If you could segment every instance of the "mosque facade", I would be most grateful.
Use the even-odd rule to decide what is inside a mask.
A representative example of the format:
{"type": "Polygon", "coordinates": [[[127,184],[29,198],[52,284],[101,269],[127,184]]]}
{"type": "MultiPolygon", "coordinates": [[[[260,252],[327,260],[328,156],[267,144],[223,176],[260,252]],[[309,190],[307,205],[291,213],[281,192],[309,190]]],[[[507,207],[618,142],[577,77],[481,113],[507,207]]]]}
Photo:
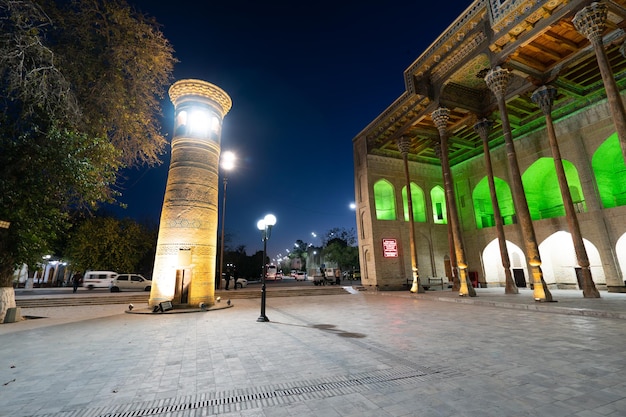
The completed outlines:
{"type": "Polygon", "coordinates": [[[503,287],[507,293],[516,293],[519,288],[532,288],[536,301],[552,301],[550,288],[580,290],[585,297],[599,297],[601,291],[626,291],[626,115],[622,98],[626,92],[626,0],[580,1],[476,0],[404,71],[405,92],[353,139],[356,210],[362,285],[369,290],[408,290],[421,292],[424,286],[451,287],[462,295],[475,296],[475,287],[503,287]]]}

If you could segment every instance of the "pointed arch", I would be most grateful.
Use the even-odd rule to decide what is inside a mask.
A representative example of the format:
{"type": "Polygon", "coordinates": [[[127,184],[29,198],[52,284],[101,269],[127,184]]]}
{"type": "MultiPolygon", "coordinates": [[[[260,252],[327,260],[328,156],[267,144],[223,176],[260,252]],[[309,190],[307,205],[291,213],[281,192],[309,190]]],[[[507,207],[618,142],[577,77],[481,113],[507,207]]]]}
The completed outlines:
{"type": "Polygon", "coordinates": [[[626,205],[626,164],[622,155],[617,133],[612,133],[596,151],[592,158],[592,167],[596,180],[601,201],[604,208],[611,208],[619,206],[626,205]]]}
{"type": "MultiPolygon", "coordinates": [[[[523,186],[532,220],[537,220],[565,216],[565,210],[556,173],[553,158],[543,157],[537,160],[526,170],[522,176],[523,186]]],[[[567,181],[572,197],[577,196],[578,200],[573,202],[579,211],[585,211],[584,201],[584,197],[582,193],[582,188],[577,170],[573,164],[564,159],[562,161],[567,181]]]]}
{"type": "Polygon", "coordinates": [[[447,219],[446,200],[445,193],[443,187],[439,186],[434,186],[431,190],[430,194],[433,214],[433,219],[434,223],[439,224],[447,224],[447,219]]]}
{"type": "MultiPolygon", "coordinates": [[[[419,186],[412,182],[410,184],[411,189],[411,193],[413,213],[413,217],[415,222],[426,222],[426,213],[425,198],[423,190],[419,186]]],[[[409,222],[408,202],[406,186],[405,185],[402,189],[403,204],[404,220],[409,222]]]]}
{"type": "Polygon", "coordinates": [[[376,215],[377,220],[396,220],[396,214],[395,191],[393,186],[387,179],[381,179],[374,184],[374,192],[376,215]]]}
{"type": "Polygon", "coordinates": [[[626,281],[626,234],[623,234],[617,241],[615,246],[617,257],[617,261],[622,274],[622,278],[626,281]]]}
{"type": "MultiPolygon", "coordinates": [[[[486,245],[482,254],[485,276],[485,280],[488,285],[491,284],[502,286],[506,286],[506,278],[499,247],[499,240],[496,238],[486,245]]],[[[509,256],[509,259],[512,269],[523,269],[527,272],[527,266],[522,249],[513,243],[507,240],[506,245],[509,256]]]]}
{"type": "MultiPolygon", "coordinates": [[[[472,196],[476,220],[477,229],[495,226],[494,212],[490,194],[488,178],[486,176],[475,186],[472,196]]],[[[502,179],[494,177],[494,181],[498,203],[503,221],[504,225],[514,224],[515,211],[511,191],[509,185],[502,179]]]]}
{"type": "MultiPolygon", "coordinates": [[[[542,261],[541,267],[543,272],[544,278],[547,284],[557,284],[557,286],[564,288],[571,287],[581,289],[583,288],[577,281],[576,269],[578,265],[571,234],[564,231],[558,231],[547,237],[539,246],[539,250],[542,261]]],[[[604,284],[606,281],[605,275],[598,249],[589,241],[583,238],[583,242],[589,259],[591,273],[595,284],[604,284]]]]}

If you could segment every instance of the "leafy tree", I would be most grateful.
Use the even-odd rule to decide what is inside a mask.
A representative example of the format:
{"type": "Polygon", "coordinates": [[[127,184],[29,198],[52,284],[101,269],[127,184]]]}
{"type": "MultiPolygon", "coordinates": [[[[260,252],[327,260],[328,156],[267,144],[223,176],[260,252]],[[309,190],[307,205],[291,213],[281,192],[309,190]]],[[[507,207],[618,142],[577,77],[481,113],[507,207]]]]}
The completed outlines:
{"type": "Polygon", "coordinates": [[[340,269],[345,270],[352,269],[359,266],[358,247],[354,246],[356,242],[356,237],[354,229],[333,228],[326,233],[321,239],[324,244],[323,253],[324,258],[329,261],[337,263],[340,269]]]}
{"type": "Polygon", "coordinates": [[[322,242],[323,247],[327,246],[332,240],[337,239],[344,241],[346,245],[351,246],[356,246],[357,242],[355,230],[352,228],[348,229],[336,227],[329,230],[324,234],[320,238],[322,242]]]}
{"type": "Polygon", "coordinates": [[[75,270],[111,270],[122,273],[127,272],[138,272],[146,274],[151,270],[150,264],[146,265],[146,260],[150,258],[154,259],[157,237],[157,225],[149,226],[142,225],[131,219],[118,220],[112,217],[94,217],[86,220],[71,233],[66,251],[66,255],[75,270]]]}
{"type": "Polygon", "coordinates": [[[160,30],[155,20],[132,10],[124,0],[72,0],[68,2],[49,0],[42,0],[46,11],[55,23],[54,30],[48,34],[54,41],[58,64],[67,78],[72,81],[72,91],[75,95],[81,110],[80,128],[94,136],[106,136],[115,147],[121,151],[120,161],[127,165],[144,163],[153,164],[160,163],[159,157],[168,142],[160,130],[161,101],[171,80],[174,62],[173,49],[160,30]]]}
{"type": "Polygon", "coordinates": [[[300,269],[306,271],[306,263],[308,255],[307,251],[309,244],[303,241],[298,239],[295,243],[292,250],[288,256],[290,260],[297,259],[301,259],[301,264],[300,269]]]}
{"type": "Polygon", "coordinates": [[[0,0],[0,220],[10,222],[9,228],[0,231],[0,321],[8,308],[15,305],[14,293],[5,291],[12,283],[12,271],[24,262],[32,267],[42,254],[47,252],[69,225],[69,211],[94,209],[100,201],[114,201],[116,175],[121,167],[139,164],[156,164],[167,143],[158,124],[159,103],[170,81],[175,61],[172,48],[153,20],[133,10],[122,0],[26,0],[22,1],[0,0]]]}

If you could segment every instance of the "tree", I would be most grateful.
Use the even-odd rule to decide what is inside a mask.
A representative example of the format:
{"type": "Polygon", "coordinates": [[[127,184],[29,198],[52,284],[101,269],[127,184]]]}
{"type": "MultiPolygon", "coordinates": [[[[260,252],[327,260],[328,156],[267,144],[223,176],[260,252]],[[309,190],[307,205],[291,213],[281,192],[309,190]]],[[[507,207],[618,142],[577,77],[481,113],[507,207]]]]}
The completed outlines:
{"type": "Polygon", "coordinates": [[[333,228],[326,233],[321,239],[324,244],[323,253],[324,258],[329,261],[334,262],[343,270],[352,269],[359,266],[358,247],[354,246],[356,242],[356,238],[354,229],[333,228]]]}
{"type": "Polygon", "coordinates": [[[290,270],[294,259],[300,259],[300,265],[298,268],[301,270],[306,270],[308,254],[307,251],[309,244],[299,239],[294,243],[292,251],[288,254],[289,259],[293,261],[290,266],[290,270]]]}
{"type": "Polygon", "coordinates": [[[128,218],[120,220],[110,217],[96,217],[87,219],[71,233],[65,255],[69,260],[75,270],[110,270],[122,273],[137,273],[148,274],[151,270],[150,264],[146,266],[147,259],[151,258],[153,263],[156,246],[158,228],[154,225],[150,226],[142,225],[133,220],[128,218]]]}
{"type": "Polygon", "coordinates": [[[174,63],[173,50],[153,20],[133,10],[123,0],[18,1],[0,0],[0,220],[9,222],[9,228],[0,233],[0,322],[4,319],[7,308],[15,306],[11,275],[17,266],[26,263],[32,266],[68,228],[70,211],[94,210],[99,202],[114,202],[116,175],[121,167],[142,164],[156,164],[166,144],[158,123],[159,103],[171,78],[174,63]]]}
{"type": "Polygon", "coordinates": [[[357,242],[356,234],[353,228],[348,229],[336,227],[329,230],[324,234],[320,238],[322,242],[323,247],[327,246],[331,241],[335,239],[339,239],[343,241],[346,245],[351,246],[355,246],[357,242]]]}
{"type": "Polygon", "coordinates": [[[81,110],[80,128],[94,136],[106,136],[116,149],[121,150],[120,161],[126,165],[144,164],[160,164],[159,157],[168,142],[160,131],[161,101],[171,80],[174,63],[173,49],[160,30],[155,20],[132,10],[124,0],[72,0],[68,3],[50,0],[44,0],[46,11],[55,22],[54,30],[48,34],[54,39],[58,64],[67,78],[72,81],[72,91],[75,95],[81,110]]]}

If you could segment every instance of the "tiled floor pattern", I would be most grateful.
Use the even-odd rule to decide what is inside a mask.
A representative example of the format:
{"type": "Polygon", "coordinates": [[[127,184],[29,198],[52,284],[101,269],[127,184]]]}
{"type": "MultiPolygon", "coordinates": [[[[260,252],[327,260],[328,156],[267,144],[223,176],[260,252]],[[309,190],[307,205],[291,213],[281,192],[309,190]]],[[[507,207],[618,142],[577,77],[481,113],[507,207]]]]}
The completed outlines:
{"type": "Polygon", "coordinates": [[[626,327],[623,320],[568,315],[442,302],[406,297],[348,294],[339,296],[268,299],[267,314],[272,322],[258,324],[259,300],[238,300],[233,309],[204,313],[172,315],[135,315],[123,313],[124,306],[103,308],[101,317],[96,310],[70,321],[66,311],[62,320],[51,318],[48,326],[27,327],[2,332],[0,347],[0,417],[132,417],[136,416],[179,417],[210,416],[228,417],[389,416],[441,417],[446,416],[496,417],[541,416],[614,417],[626,415],[626,327]]]}

